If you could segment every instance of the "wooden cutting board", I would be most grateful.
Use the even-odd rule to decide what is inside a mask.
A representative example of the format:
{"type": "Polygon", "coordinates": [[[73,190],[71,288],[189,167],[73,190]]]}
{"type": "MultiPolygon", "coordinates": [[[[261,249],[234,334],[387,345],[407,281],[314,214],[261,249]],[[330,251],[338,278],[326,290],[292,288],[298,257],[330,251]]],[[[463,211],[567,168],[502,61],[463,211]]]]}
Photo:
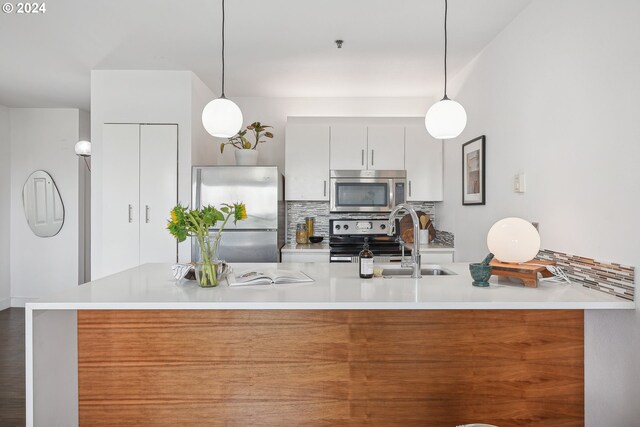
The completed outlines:
{"type": "MultiPolygon", "coordinates": [[[[410,214],[406,214],[400,221],[399,230],[400,228],[400,235],[403,241],[407,243],[413,243],[413,222],[410,214]]],[[[427,224],[427,228],[429,231],[429,242],[420,242],[424,244],[431,242],[435,239],[435,228],[431,220],[429,215],[421,211],[417,211],[418,218],[424,215],[428,218],[427,224]]]]}

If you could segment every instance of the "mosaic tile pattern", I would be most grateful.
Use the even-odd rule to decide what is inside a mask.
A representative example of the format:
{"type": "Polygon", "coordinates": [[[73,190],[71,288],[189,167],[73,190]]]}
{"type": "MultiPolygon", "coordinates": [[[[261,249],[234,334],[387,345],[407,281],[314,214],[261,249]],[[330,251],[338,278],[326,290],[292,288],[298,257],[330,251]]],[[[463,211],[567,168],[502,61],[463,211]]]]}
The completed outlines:
{"type": "Polygon", "coordinates": [[[445,231],[436,229],[436,236],[432,243],[434,243],[448,245],[452,247],[454,247],[454,234],[450,232],[445,231]]]}
{"type": "Polygon", "coordinates": [[[560,252],[543,249],[538,254],[537,258],[547,260],[556,261],[558,266],[562,268],[572,281],[578,282],[586,287],[617,296],[626,300],[634,301],[635,287],[635,268],[618,264],[599,261],[589,258],[565,254],[560,252]]]}
{"type": "MultiPolygon", "coordinates": [[[[329,202],[320,202],[290,201],[287,204],[287,230],[286,239],[287,243],[295,244],[295,232],[297,223],[304,223],[306,217],[311,216],[315,217],[314,234],[328,238],[329,230],[329,220],[346,218],[353,219],[365,218],[384,219],[388,218],[388,215],[380,214],[350,213],[329,213],[329,202]]],[[[430,215],[431,219],[435,222],[435,204],[432,202],[408,202],[418,210],[430,215]]],[[[450,237],[451,242],[453,242],[453,234],[447,233],[450,237]]],[[[450,239],[443,234],[443,238],[450,239]]],[[[437,231],[436,236],[439,236],[437,231]]]]}

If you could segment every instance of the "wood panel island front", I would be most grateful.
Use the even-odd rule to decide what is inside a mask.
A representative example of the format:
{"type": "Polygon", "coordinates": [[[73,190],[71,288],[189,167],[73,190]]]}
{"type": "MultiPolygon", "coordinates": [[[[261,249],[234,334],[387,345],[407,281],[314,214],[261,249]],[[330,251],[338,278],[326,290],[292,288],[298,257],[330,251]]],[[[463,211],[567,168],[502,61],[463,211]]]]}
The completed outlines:
{"type": "MultiPolygon", "coordinates": [[[[583,309],[634,309],[634,304],[575,284],[546,284],[536,289],[493,283],[487,288],[472,287],[467,264],[446,264],[456,275],[364,280],[357,277],[357,264],[261,264],[260,268],[300,269],[314,279],[314,283],[202,289],[193,282],[174,282],[167,264],[146,264],[27,305],[27,426],[71,426],[322,425],[393,425],[452,426],[475,422],[507,426],[579,426],[584,424],[584,364],[583,309]]],[[[257,266],[236,264],[236,272],[257,266]]]]}

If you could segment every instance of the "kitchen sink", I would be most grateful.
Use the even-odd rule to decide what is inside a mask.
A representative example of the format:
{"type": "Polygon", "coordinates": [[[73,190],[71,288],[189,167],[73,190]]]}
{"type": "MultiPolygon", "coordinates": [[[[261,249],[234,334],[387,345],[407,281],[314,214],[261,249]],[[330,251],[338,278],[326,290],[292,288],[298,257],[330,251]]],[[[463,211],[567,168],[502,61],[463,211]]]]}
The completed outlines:
{"type": "MultiPolygon", "coordinates": [[[[399,267],[394,266],[390,267],[384,268],[382,273],[383,277],[410,277],[413,272],[413,268],[399,267]]],[[[456,273],[448,269],[438,265],[431,265],[427,266],[422,266],[421,271],[422,276],[452,275],[456,275],[456,273]]]]}

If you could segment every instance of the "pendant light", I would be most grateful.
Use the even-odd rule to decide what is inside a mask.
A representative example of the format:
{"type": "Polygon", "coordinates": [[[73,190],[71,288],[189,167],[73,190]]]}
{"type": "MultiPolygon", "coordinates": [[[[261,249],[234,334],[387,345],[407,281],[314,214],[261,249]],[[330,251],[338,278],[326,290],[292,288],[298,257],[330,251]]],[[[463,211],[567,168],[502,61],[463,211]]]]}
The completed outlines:
{"type": "Polygon", "coordinates": [[[202,119],[203,125],[207,132],[215,137],[228,138],[236,135],[242,126],[243,118],[240,108],[232,101],[226,98],[224,90],[225,78],[225,59],[224,55],[225,45],[225,41],[224,37],[225,33],[225,0],[222,0],[222,89],[220,97],[209,102],[202,111],[202,119]]]}
{"type": "Polygon", "coordinates": [[[450,139],[459,136],[466,126],[467,116],[465,111],[461,104],[448,98],[447,92],[447,20],[448,2],[445,0],[445,17],[444,21],[445,39],[444,62],[444,74],[445,78],[444,93],[444,98],[430,107],[425,117],[425,125],[430,135],[437,139],[450,139]]]}

